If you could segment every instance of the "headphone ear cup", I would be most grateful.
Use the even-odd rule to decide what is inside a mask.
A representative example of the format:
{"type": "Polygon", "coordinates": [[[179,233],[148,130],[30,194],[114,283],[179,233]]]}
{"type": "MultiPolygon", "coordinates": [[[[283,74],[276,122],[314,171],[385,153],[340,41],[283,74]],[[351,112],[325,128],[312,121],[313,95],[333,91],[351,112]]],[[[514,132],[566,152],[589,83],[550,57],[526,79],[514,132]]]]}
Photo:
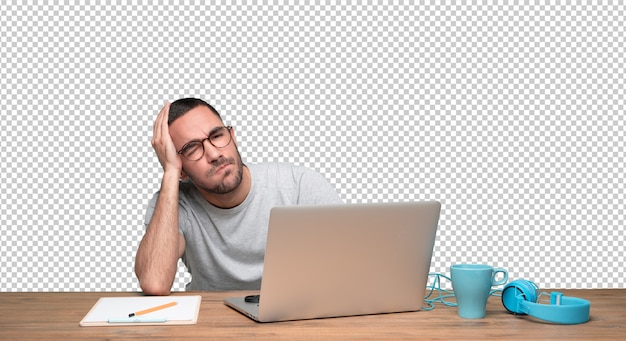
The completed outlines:
{"type": "Polygon", "coordinates": [[[538,297],[537,294],[538,288],[536,284],[530,281],[521,279],[508,283],[503,289],[501,298],[504,307],[510,312],[516,314],[525,314],[524,310],[522,310],[522,302],[527,301],[534,303],[536,302],[538,297]]]}

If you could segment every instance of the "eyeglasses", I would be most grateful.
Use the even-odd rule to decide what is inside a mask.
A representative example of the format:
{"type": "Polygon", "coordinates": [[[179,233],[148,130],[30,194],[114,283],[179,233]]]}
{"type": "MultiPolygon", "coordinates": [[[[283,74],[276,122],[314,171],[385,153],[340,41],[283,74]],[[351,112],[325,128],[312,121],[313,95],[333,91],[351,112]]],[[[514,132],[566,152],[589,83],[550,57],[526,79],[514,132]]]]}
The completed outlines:
{"type": "Polygon", "coordinates": [[[224,127],[220,127],[215,130],[207,137],[201,140],[197,140],[191,141],[185,144],[177,153],[180,154],[186,158],[191,161],[196,161],[202,158],[205,153],[204,141],[208,140],[211,145],[219,149],[223,148],[229,145],[232,139],[231,131],[233,126],[226,126],[224,127]]]}

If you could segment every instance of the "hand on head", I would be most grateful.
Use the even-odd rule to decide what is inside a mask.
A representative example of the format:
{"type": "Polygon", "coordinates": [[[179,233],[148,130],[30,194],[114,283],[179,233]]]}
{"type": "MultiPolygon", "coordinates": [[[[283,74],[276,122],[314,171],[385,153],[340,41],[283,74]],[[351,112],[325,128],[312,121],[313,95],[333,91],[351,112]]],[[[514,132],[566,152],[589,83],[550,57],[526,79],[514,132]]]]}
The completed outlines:
{"type": "Polygon", "coordinates": [[[168,123],[170,103],[168,101],[160,111],[154,123],[153,130],[153,136],[151,142],[152,146],[155,151],[160,162],[165,172],[177,172],[180,176],[182,168],[182,160],[180,156],[177,152],[173,141],[170,135],[168,123]]]}

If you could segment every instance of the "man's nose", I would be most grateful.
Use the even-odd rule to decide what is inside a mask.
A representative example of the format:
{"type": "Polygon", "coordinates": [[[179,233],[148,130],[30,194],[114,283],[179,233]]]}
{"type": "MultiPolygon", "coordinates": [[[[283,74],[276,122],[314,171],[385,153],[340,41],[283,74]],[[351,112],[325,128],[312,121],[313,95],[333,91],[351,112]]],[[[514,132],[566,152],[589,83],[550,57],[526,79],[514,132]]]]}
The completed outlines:
{"type": "Polygon", "coordinates": [[[206,158],[208,162],[212,162],[214,160],[219,159],[222,155],[222,151],[221,149],[216,147],[212,144],[211,145],[210,141],[207,139],[203,141],[203,145],[205,157],[206,158]]]}

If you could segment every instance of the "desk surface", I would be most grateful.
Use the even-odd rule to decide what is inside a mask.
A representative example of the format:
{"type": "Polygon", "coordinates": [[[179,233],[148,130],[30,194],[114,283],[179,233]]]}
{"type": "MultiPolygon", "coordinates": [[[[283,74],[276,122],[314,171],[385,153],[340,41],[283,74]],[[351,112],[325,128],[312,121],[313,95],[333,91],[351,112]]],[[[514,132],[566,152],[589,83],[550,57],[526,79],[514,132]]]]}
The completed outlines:
{"type": "MultiPolygon", "coordinates": [[[[139,339],[253,339],[357,339],[361,340],[400,339],[443,339],[447,340],[474,339],[569,339],[622,339],[626,337],[626,289],[595,289],[591,290],[561,290],[565,295],[585,298],[591,302],[591,318],[588,323],[577,325],[553,325],[526,317],[517,317],[505,312],[498,297],[489,297],[486,319],[466,320],[458,317],[455,308],[437,304],[435,310],[427,311],[270,323],[256,323],[224,305],[222,301],[224,297],[248,294],[253,292],[211,292],[193,293],[202,295],[202,302],[197,325],[186,326],[126,326],[104,327],[79,327],[79,322],[101,296],[137,296],[139,293],[0,293],[0,339],[139,339]]],[[[192,293],[175,293],[174,295],[183,295],[192,293]]]]}

